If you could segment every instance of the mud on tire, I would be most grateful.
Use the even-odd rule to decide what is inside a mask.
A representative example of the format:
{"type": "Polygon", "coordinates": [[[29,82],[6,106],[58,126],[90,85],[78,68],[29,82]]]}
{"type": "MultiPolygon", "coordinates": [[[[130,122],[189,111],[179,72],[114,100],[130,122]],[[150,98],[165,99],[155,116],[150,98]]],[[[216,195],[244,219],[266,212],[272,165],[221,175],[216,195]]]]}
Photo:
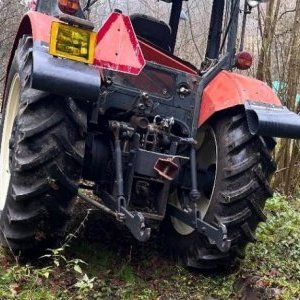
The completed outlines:
{"type": "Polygon", "coordinates": [[[171,252],[184,266],[200,269],[215,269],[220,268],[225,269],[230,267],[239,259],[243,259],[245,255],[245,248],[248,243],[256,241],[255,232],[258,223],[266,220],[263,210],[265,202],[272,194],[268,181],[276,168],[270,153],[275,145],[261,137],[253,136],[249,133],[244,112],[238,111],[219,115],[209,124],[216,136],[217,160],[217,170],[215,176],[214,188],[212,192],[208,209],[203,220],[216,226],[221,222],[227,226],[228,236],[232,243],[230,250],[226,253],[220,252],[215,245],[210,244],[206,237],[194,230],[191,234],[183,235],[176,231],[169,216],[163,225],[162,229],[171,252]]]}
{"type": "MultiPolygon", "coordinates": [[[[39,253],[56,242],[63,235],[66,222],[70,217],[71,203],[77,188],[77,183],[81,176],[84,153],[84,132],[86,128],[86,115],[77,103],[71,99],[66,99],[30,88],[30,78],[32,66],[31,54],[32,50],[32,37],[24,36],[20,40],[9,72],[6,91],[6,100],[7,100],[11,84],[16,75],[20,77],[20,95],[18,111],[15,119],[9,144],[10,151],[9,158],[9,167],[11,176],[4,208],[1,214],[0,225],[0,239],[3,246],[8,247],[17,255],[29,256],[39,253]]],[[[1,128],[1,139],[5,118],[10,117],[4,114],[8,108],[4,106],[1,128]]]]}

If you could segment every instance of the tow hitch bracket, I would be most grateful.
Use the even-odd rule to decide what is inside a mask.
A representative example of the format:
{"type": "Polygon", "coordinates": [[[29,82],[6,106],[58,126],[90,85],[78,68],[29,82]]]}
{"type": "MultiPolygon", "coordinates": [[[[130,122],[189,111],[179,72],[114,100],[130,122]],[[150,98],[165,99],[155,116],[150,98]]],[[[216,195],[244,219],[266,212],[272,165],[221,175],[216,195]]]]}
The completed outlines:
{"type": "Polygon", "coordinates": [[[186,224],[195,229],[206,236],[211,244],[215,244],[220,251],[224,253],[228,251],[231,245],[231,241],[227,237],[227,229],[225,225],[221,223],[218,228],[217,228],[202,220],[198,216],[194,214],[194,211],[188,212],[182,210],[178,208],[171,204],[167,204],[167,213],[171,216],[178,219],[182,222],[186,224]]]}
{"type": "Polygon", "coordinates": [[[101,200],[103,201],[104,205],[97,201],[77,191],[78,187],[71,182],[65,180],[63,173],[58,166],[53,166],[50,172],[52,176],[48,178],[50,188],[57,188],[61,185],[68,189],[71,192],[78,195],[82,199],[87,202],[93,205],[103,211],[115,217],[119,222],[124,222],[127,227],[138,241],[145,242],[150,238],[151,232],[151,228],[146,228],[145,224],[145,220],[143,214],[139,212],[134,212],[127,210],[126,206],[126,201],[119,198],[117,200],[108,193],[104,191],[101,191],[101,200]]]}
{"type": "Polygon", "coordinates": [[[146,228],[145,224],[145,220],[143,214],[139,212],[133,212],[128,210],[125,206],[123,201],[116,201],[114,197],[113,197],[108,193],[104,191],[100,191],[100,197],[106,206],[112,211],[114,211],[114,214],[119,221],[124,222],[127,227],[136,239],[141,242],[146,242],[150,238],[151,232],[151,228],[146,228]]]}
{"type": "Polygon", "coordinates": [[[126,216],[125,223],[127,227],[131,232],[136,239],[141,242],[146,242],[150,237],[151,232],[151,228],[147,228],[145,227],[144,216],[139,212],[134,212],[132,213],[122,207],[121,210],[126,216]]]}

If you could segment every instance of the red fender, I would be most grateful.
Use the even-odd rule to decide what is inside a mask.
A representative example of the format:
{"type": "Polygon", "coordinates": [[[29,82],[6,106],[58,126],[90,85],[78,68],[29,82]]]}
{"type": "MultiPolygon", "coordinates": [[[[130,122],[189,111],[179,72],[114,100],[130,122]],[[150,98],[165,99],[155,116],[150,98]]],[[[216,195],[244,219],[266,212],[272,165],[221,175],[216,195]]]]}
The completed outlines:
{"type": "Polygon", "coordinates": [[[221,71],[207,86],[204,90],[201,104],[199,121],[198,123],[199,127],[205,123],[211,116],[217,112],[240,105],[242,105],[248,100],[281,106],[281,102],[270,87],[265,83],[255,79],[226,71],[221,71]]]}
{"type": "MultiPolygon", "coordinates": [[[[50,33],[51,25],[52,21],[56,19],[56,18],[34,11],[28,11],[23,17],[18,29],[13,45],[7,67],[5,86],[6,86],[7,77],[9,72],[12,61],[20,39],[24,34],[31,35],[34,41],[44,42],[48,44],[50,40],[50,33]]],[[[4,104],[3,100],[1,107],[1,111],[4,104]]],[[[4,94],[6,92],[4,89],[4,94]]]]}
{"type": "Polygon", "coordinates": [[[19,27],[13,46],[8,64],[7,71],[9,71],[14,55],[16,49],[18,45],[19,39],[25,34],[32,35],[34,41],[38,41],[42,42],[49,43],[50,37],[50,33],[51,25],[52,21],[56,19],[56,18],[34,11],[29,11],[24,15],[19,27]]]}
{"type": "Polygon", "coordinates": [[[33,11],[29,11],[23,18],[22,22],[21,23],[20,28],[22,31],[22,25],[24,21],[28,23],[29,21],[30,23],[31,33],[34,41],[39,41],[47,43],[49,43],[50,39],[50,35],[51,25],[52,21],[57,20],[56,18],[39,12],[33,11]]]}

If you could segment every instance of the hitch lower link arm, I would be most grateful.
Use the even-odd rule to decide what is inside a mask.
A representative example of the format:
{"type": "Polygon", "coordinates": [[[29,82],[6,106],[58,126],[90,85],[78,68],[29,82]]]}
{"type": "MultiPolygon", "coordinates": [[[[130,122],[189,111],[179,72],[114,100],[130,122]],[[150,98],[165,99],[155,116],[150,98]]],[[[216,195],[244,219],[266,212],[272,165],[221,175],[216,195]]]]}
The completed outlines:
{"type": "MultiPolygon", "coordinates": [[[[206,236],[211,244],[215,244],[221,252],[227,252],[231,245],[231,241],[227,237],[227,229],[225,225],[221,223],[217,228],[206,222],[199,217],[199,213],[197,207],[197,202],[200,198],[201,195],[198,189],[197,182],[197,174],[196,151],[192,144],[191,146],[190,156],[191,176],[192,186],[191,191],[189,197],[190,199],[189,204],[192,204],[192,209],[182,210],[171,204],[167,204],[167,212],[169,215],[178,219],[184,223],[195,229],[206,236]]],[[[185,205],[189,203],[185,203],[185,205]]]]}
{"type": "Polygon", "coordinates": [[[119,219],[124,221],[126,225],[136,239],[142,242],[147,241],[150,237],[151,229],[145,227],[145,220],[143,214],[139,212],[132,212],[127,209],[127,205],[126,200],[124,194],[124,182],[122,166],[122,153],[120,145],[120,132],[122,124],[116,121],[112,121],[110,125],[112,131],[114,136],[115,156],[116,181],[117,187],[117,214],[119,215],[119,219]]]}
{"type": "Polygon", "coordinates": [[[182,210],[178,208],[171,204],[167,204],[167,213],[171,216],[177,219],[195,229],[206,236],[211,244],[215,244],[221,252],[227,252],[231,245],[231,241],[227,237],[227,227],[223,224],[219,224],[219,228],[215,227],[199,218],[198,214],[194,214],[193,210],[190,212],[182,210]]]}

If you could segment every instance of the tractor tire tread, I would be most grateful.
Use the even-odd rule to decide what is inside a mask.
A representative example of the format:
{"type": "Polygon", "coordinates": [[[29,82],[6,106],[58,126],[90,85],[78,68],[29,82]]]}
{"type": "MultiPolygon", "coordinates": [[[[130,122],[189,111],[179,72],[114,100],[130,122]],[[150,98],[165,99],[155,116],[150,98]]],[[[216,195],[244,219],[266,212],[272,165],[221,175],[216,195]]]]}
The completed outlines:
{"type": "Polygon", "coordinates": [[[86,130],[86,113],[79,103],[72,99],[64,99],[58,96],[32,89],[29,84],[32,66],[32,37],[24,35],[20,40],[8,76],[10,81],[17,72],[21,81],[21,96],[18,113],[14,127],[10,152],[11,162],[11,181],[5,206],[0,219],[0,240],[3,245],[21,257],[26,258],[39,255],[51,246],[55,246],[64,233],[67,222],[70,218],[72,201],[78,189],[78,182],[81,176],[85,137],[82,133],[86,130]],[[57,181],[52,174],[53,170],[59,170],[60,179],[63,183],[57,181]],[[69,102],[72,102],[72,113],[70,113],[69,102]]]}
{"type": "Polygon", "coordinates": [[[35,125],[37,126],[32,126],[28,128],[20,130],[22,135],[22,138],[20,139],[24,140],[28,138],[31,138],[43,132],[48,130],[53,127],[57,125],[61,122],[63,121],[63,115],[59,112],[56,111],[44,121],[40,124],[35,125]]]}
{"type": "Polygon", "coordinates": [[[255,232],[259,222],[267,220],[263,210],[266,199],[273,195],[268,181],[275,169],[269,167],[275,164],[269,152],[273,150],[266,147],[266,143],[262,142],[260,137],[251,135],[248,129],[245,114],[242,110],[233,110],[216,116],[210,123],[216,134],[217,143],[221,148],[218,162],[220,171],[217,175],[211,203],[204,218],[205,221],[215,226],[219,223],[226,225],[228,238],[231,242],[231,247],[227,253],[223,253],[203,235],[196,231],[188,235],[180,235],[174,228],[169,217],[164,225],[163,231],[170,247],[172,254],[187,267],[195,268],[204,270],[229,269],[245,257],[245,250],[247,243],[256,241],[255,232]]]}
{"type": "Polygon", "coordinates": [[[238,188],[231,191],[227,191],[221,192],[222,198],[224,198],[220,201],[225,204],[229,203],[233,203],[237,201],[243,200],[249,195],[257,189],[259,188],[259,185],[256,180],[252,179],[249,183],[244,186],[238,188]]]}

